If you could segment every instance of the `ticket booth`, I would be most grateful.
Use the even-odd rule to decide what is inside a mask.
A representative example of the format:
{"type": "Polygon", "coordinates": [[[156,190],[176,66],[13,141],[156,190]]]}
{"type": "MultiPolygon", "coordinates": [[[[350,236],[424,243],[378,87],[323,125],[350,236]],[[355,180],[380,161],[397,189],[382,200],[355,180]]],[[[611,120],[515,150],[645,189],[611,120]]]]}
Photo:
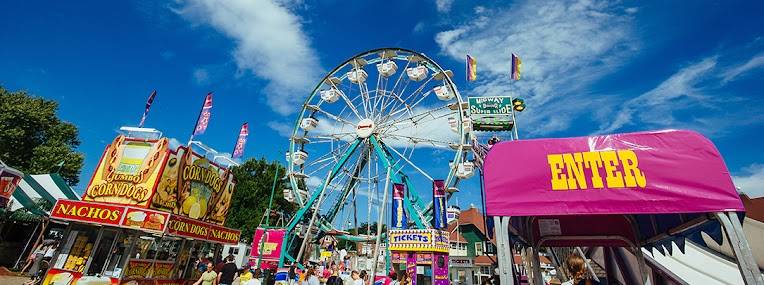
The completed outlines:
{"type": "Polygon", "coordinates": [[[391,261],[396,272],[400,274],[403,273],[408,274],[412,281],[412,285],[449,285],[449,275],[448,271],[449,263],[449,237],[447,232],[434,229],[407,229],[403,230],[389,230],[389,248],[391,255],[391,261]]]}

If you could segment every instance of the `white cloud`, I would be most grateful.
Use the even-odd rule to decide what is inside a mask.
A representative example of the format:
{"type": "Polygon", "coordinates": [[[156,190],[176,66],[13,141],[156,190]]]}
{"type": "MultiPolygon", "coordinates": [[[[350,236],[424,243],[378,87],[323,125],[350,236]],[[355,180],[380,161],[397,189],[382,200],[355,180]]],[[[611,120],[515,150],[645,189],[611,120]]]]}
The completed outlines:
{"type": "Polygon", "coordinates": [[[203,0],[189,0],[177,11],[191,22],[208,24],[235,41],[236,46],[232,53],[238,68],[268,81],[264,91],[267,97],[267,103],[275,111],[284,115],[296,112],[295,105],[299,105],[319,78],[321,70],[318,58],[311,46],[309,38],[303,32],[299,17],[290,10],[287,5],[297,5],[300,1],[244,0],[223,1],[203,0]]]}
{"type": "Polygon", "coordinates": [[[624,11],[629,14],[633,14],[638,12],[638,8],[634,7],[628,7],[630,8],[626,8],[624,11]]]}
{"type": "Polygon", "coordinates": [[[422,21],[420,21],[414,26],[413,31],[415,33],[419,33],[423,32],[426,26],[426,24],[422,21]]]}
{"type": "Polygon", "coordinates": [[[450,11],[453,4],[454,0],[436,0],[436,7],[438,12],[442,13],[446,13],[450,11]]]}
{"type": "Polygon", "coordinates": [[[743,169],[745,175],[741,176],[733,176],[733,180],[735,185],[743,192],[747,194],[751,198],[764,197],[764,164],[753,164],[743,169]]]}
{"type": "Polygon", "coordinates": [[[718,62],[725,55],[715,55],[696,62],[680,69],[654,88],[632,99],[623,102],[616,114],[609,114],[601,113],[599,119],[602,123],[598,133],[611,133],[624,127],[638,125],[643,127],[658,128],[687,128],[701,131],[705,134],[713,136],[726,133],[733,127],[739,128],[743,126],[760,123],[764,115],[760,111],[747,108],[738,108],[734,110],[724,109],[719,106],[732,103],[739,104],[742,99],[730,94],[724,88],[731,80],[764,64],[764,56],[755,56],[743,64],[724,66],[718,62]],[[692,116],[685,115],[691,110],[692,116]]]}
{"type": "Polygon", "coordinates": [[[744,64],[728,70],[722,74],[723,82],[731,81],[735,79],[740,75],[744,73],[755,69],[764,66],[764,55],[757,55],[749,60],[744,64]]]}
{"type": "Polygon", "coordinates": [[[524,130],[533,135],[540,135],[568,129],[578,116],[588,113],[592,105],[602,103],[606,98],[595,98],[583,92],[585,88],[615,70],[639,48],[633,31],[633,20],[630,16],[621,14],[624,9],[603,1],[582,1],[562,3],[539,1],[524,1],[502,10],[481,11],[479,20],[436,34],[436,40],[442,52],[461,62],[467,52],[478,59],[478,85],[470,91],[472,95],[487,96],[517,94],[522,94],[532,112],[521,114],[523,124],[535,126],[524,130]],[[523,60],[522,80],[511,83],[508,78],[511,51],[517,53],[523,60]]]}
{"type": "Polygon", "coordinates": [[[268,127],[276,131],[280,136],[285,137],[289,137],[291,136],[293,131],[293,127],[287,123],[283,122],[273,121],[269,121],[267,124],[268,127]]]}
{"type": "Polygon", "coordinates": [[[608,124],[601,126],[599,133],[606,133],[612,132],[620,128],[634,123],[647,124],[660,127],[671,126],[676,126],[677,122],[673,115],[673,112],[693,106],[704,100],[705,96],[699,91],[698,85],[718,63],[716,57],[711,57],[686,67],[678,71],[653,89],[624,103],[622,108],[616,115],[614,119],[610,119],[608,124]]]}
{"type": "Polygon", "coordinates": [[[203,68],[198,68],[193,71],[193,77],[196,84],[201,85],[207,85],[209,82],[209,74],[207,70],[203,68]]]}

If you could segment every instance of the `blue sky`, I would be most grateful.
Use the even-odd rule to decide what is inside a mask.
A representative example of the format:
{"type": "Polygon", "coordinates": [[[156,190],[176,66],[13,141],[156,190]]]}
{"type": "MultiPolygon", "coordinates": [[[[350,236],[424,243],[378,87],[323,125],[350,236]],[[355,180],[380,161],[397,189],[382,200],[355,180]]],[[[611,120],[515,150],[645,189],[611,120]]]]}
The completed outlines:
{"type": "MultiPolygon", "coordinates": [[[[716,142],[739,186],[759,197],[764,191],[764,151],[760,150],[764,120],[764,94],[760,85],[764,74],[764,39],[762,35],[764,2],[754,1],[634,2],[469,1],[455,0],[419,1],[302,1],[298,0],[214,1],[12,1],[0,8],[0,84],[11,90],[23,89],[60,102],[60,117],[79,126],[86,161],[78,191],[83,190],[104,147],[114,137],[119,126],[138,123],[147,96],[153,88],[159,92],[146,124],[183,141],[189,136],[205,93],[216,92],[210,128],[199,139],[222,151],[231,151],[241,122],[250,122],[250,139],[245,156],[282,160],[288,145],[287,134],[305,97],[326,72],[357,52],[391,45],[421,51],[456,73],[456,83],[464,97],[517,94],[525,98],[529,109],[518,118],[521,138],[578,136],[671,128],[694,129],[716,142]],[[507,78],[510,51],[523,57],[523,80],[510,84],[507,78]],[[478,59],[478,82],[464,82],[464,55],[468,53],[478,59]]],[[[461,206],[479,202],[474,178],[459,196],[461,206]]]]}

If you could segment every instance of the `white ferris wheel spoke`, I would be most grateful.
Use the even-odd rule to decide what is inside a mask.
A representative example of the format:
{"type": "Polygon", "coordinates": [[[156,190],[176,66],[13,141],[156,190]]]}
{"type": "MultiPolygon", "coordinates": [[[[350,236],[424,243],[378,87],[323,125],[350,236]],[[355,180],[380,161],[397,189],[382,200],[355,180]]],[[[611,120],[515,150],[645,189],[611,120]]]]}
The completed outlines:
{"type": "Polygon", "coordinates": [[[409,159],[404,155],[397,151],[394,147],[389,147],[388,145],[388,149],[389,149],[396,153],[402,160],[406,162],[416,170],[431,181],[434,180],[432,177],[415,164],[409,159]]]}

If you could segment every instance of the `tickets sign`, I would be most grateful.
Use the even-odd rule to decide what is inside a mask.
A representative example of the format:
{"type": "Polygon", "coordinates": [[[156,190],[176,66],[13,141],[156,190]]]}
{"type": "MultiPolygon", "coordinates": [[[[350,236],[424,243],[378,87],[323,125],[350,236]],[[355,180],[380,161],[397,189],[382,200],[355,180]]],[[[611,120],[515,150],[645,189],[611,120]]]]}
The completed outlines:
{"type": "Polygon", "coordinates": [[[449,252],[449,247],[448,234],[442,231],[433,229],[412,229],[408,230],[389,230],[390,251],[412,251],[435,252],[449,252]]]}
{"type": "Polygon", "coordinates": [[[124,206],[113,205],[101,203],[96,203],[72,200],[66,200],[60,199],[54,206],[51,212],[51,217],[56,219],[94,223],[99,224],[119,226],[126,209],[124,206]]]}
{"type": "Polygon", "coordinates": [[[86,201],[104,202],[145,207],[149,204],[156,182],[160,175],[161,169],[168,152],[168,142],[167,138],[151,141],[133,139],[120,135],[107,147],[94,173],[82,199],[86,201]]]}

